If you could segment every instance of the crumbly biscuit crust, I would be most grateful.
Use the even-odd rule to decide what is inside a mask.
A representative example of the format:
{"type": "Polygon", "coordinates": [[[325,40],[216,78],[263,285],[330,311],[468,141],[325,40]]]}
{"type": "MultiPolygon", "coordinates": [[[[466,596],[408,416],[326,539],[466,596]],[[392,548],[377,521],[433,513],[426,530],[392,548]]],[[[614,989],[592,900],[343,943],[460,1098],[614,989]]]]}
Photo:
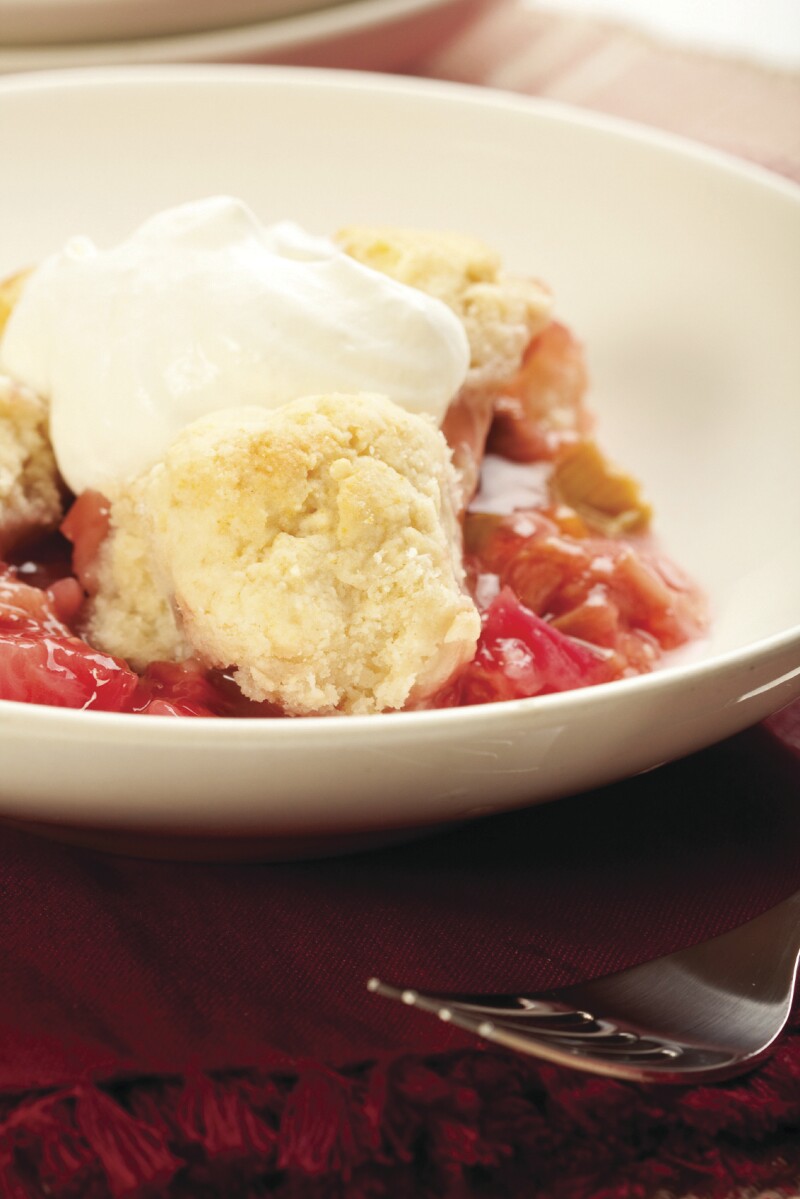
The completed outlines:
{"type": "Polygon", "coordinates": [[[48,413],[45,403],[30,390],[4,376],[0,376],[0,556],[31,538],[38,537],[56,528],[63,514],[61,484],[48,433],[48,413]]]}
{"type": "Polygon", "coordinates": [[[540,282],[503,272],[500,256],[477,239],[462,234],[386,227],[350,226],[339,231],[335,238],[345,251],[368,266],[444,301],[464,323],[470,345],[472,359],[466,386],[484,391],[498,387],[517,370],[523,353],[531,338],[551,321],[552,303],[549,291],[540,282]]]}
{"type": "Polygon", "coordinates": [[[115,656],[127,659],[135,669],[141,671],[152,661],[180,661],[192,655],[175,616],[166,584],[156,576],[147,516],[142,494],[142,480],[137,480],[111,498],[109,534],[101,544],[94,567],[96,590],[87,603],[83,631],[90,643],[115,656]]]}
{"type": "MultiPolygon", "coordinates": [[[[124,633],[125,621],[109,623],[131,596],[147,597],[146,611],[137,613],[133,629],[162,638],[171,598],[185,645],[208,666],[233,669],[240,688],[249,698],[277,703],[289,714],[380,712],[423,702],[473,656],[481,624],[476,608],[464,591],[455,476],[446,442],[431,420],[408,413],[382,396],[331,396],[303,398],[274,411],[253,408],[219,412],[194,423],[179,436],[165,458],[112,505],[114,529],[91,629],[94,639],[110,650],[109,634],[124,633]],[[155,567],[146,568],[152,546],[155,567]]],[[[137,649],[152,658],[160,655],[144,639],[137,649]]],[[[115,652],[131,657],[131,645],[114,644],[115,652]]]]}

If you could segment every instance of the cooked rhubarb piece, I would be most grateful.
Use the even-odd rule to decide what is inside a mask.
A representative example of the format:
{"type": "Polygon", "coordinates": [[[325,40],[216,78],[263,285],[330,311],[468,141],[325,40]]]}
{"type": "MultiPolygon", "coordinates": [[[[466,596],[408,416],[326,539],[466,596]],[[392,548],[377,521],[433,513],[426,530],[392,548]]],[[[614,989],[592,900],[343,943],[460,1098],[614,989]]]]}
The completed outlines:
{"type": "Polygon", "coordinates": [[[504,588],[483,614],[483,628],[475,658],[466,669],[461,681],[461,704],[475,704],[522,698],[585,687],[608,681],[616,676],[610,653],[582,643],[560,631],[521,604],[510,588],[504,588]]]}
{"type": "Polygon", "coordinates": [[[491,451],[514,461],[555,460],[565,446],[573,445],[590,433],[593,422],[584,402],[588,384],[587,370],[582,345],[562,323],[552,322],[530,342],[519,370],[506,384],[495,405],[495,415],[487,446],[491,451]]]}
{"type": "Polygon", "coordinates": [[[651,507],[643,497],[638,481],[609,461],[594,441],[584,440],[566,450],[555,465],[550,483],[554,497],[575,510],[593,529],[610,536],[628,532],[641,532],[648,527],[652,513],[651,507]]]}
{"type": "Polygon", "coordinates": [[[487,576],[510,588],[524,605],[565,633],[613,652],[612,665],[617,675],[651,670],[663,650],[674,648],[701,634],[705,624],[705,607],[698,590],[673,567],[655,553],[622,541],[594,536],[575,512],[563,506],[545,511],[516,512],[510,516],[468,514],[465,525],[465,543],[469,573],[478,596],[485,587],[480,581],[487,576]]]}
{"type": "Polygon", "coordinates": [[[75,636],[62,618],[75,610],[75,580],[67,580],[45,592],[21,582],[11,568],[4,568],[0,574],[0,698],[54,706],[115,711],[127,711],[138,684],[137,676],[123,662],[95,650],[75,636]]]}

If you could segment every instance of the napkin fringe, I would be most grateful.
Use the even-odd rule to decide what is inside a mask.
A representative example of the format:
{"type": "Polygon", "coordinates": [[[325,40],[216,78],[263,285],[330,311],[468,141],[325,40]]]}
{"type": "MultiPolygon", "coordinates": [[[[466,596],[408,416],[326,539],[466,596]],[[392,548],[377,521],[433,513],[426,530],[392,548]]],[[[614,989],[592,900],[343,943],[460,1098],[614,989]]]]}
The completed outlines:
{"type": "Polygon", "coordinates": [[[181,1079],[140,1078],[89,1083],[5,1101],[0,1108],[0,1199],[203,1199],[221,1196],[239,1199],[268,1195],[283,1199],[520,1199],[632,1199],[690,1193],[698,1199],[750,1199],[768,1189],[775,1198],[800,1194],[800,1036],[790,1037],[753,1079],[718,1086],[683,1089],[632,1086],[478,1049],[431,1057],[397,1056],[337,1071],[313,1062],[296,1062],[292,1073],[195,1071],[181,1079]]]}

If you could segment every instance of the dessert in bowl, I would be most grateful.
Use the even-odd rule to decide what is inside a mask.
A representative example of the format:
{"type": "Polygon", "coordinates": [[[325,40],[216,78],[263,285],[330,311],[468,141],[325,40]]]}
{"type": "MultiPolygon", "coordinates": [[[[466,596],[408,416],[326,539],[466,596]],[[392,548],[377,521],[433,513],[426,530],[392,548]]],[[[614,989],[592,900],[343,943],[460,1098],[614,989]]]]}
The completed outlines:
{"type": "Polygon", "coordinates": [[[311,716],[379,713],[525,698],[649,672],[663,655],[704,632],[705,612],[698,590],[655,550],[636,541],[651,516],[635,482],[607,460],[592,436],[583,350],[566,326],[554,320],[551,296],[537,281],[506,273],[492,250],[464,234],[359,227],[342,230],[334,244],[286,223],[266,229],[242,202],[223,196],[192,202],[153,217],[120,245],[104,251],[81,237],[5,287],[7,316],[0,340],[5,406],[2,429],[8,460],[0,539],[8,557],[0,613],[0,698],[78,708],[165,715],[311,716]],[[54,522],[74,545],[72,571],[37,587],[54,522]]]}
{"type": "MultiPolygon", "coordinates": [[[[154,136],[162,151],[184,138],[190,103],[216,105],[221,157],[210,174],[202,153],[180,173],[161,152],[154,175],[137,186],[136,220],[129,220],[130,190],[109,215],[66,225],[77,209],[78,180],[64,213],[0,257],[7,276],[26,262],[40,263],[14,292],[0,352],[27,436],[38,428],[43,454],[13,518],[16,570],[5,573],[30,642],[36,627],[108,672],[99,687],[90,667],[82,712],[25,704],[24,686],[2,706],[7,736],[37,738],[41,766],[12,765],[4,814],[61,827],[171,835],[268,837],[272,853],[438,823],[571,792],[649,766],[751,723],[797,691],[796,570],[783,542],[797,505],[787,486],[790,466],[763,423],[777,418],[790,441],[798,420],[785,410],[793,368],[784,339],[791,278],[771,249],[742,243],[685,200],[700,178],[749,218],[773,208],[788,231],[798,212],[790,190],[652,139],[505,98],[423,85],[307,73],[210,70],[59,81],[59,101],[77,109],[102,92],[111,113],[159,98],[166,115],[154,136]],[[374,290],[341,321],[336,302],[320,291],[328,348],[312,354],[283,292],[277,310],[292,317],[232,381],[213,354],[160,356],[181,343],[184,318],[172,294],[159,312],[135,276],[127,291],[90,290],[116,253],[130,268],[132,228],[161,208],[143,227],[151,244],[182,220],[220,244],[219,216],[249,242],[284,240],[281,256],[303,272],[348,277],[374,290]],[[730,370],[746,358],[725,287],[742,276],[753,283],[736,315],[771,354],[757,430],[749,384],[730,370]],[[49,582],[31,545],[64,515],[78,579],[56,581],[37,612],[30,586],[49,582]],[[307,141],[328,102],[340,116],[333,137],[290,175],[288,145],[307,141]],[[285,169],[258,190],[249,155],[266,127],[285,169]],[[599,155],[601,192],[614,173],[618,217],[585,209],[586,186],[599,155]],[[377,130],[367,113],[390,123],[395,154],[377,173],[361,162],[377,130]],[[272,226],[265,231],[243,204],[221,198],[170,208],[170,202],[209,194],[209,181],[241,194],[272,226]],[[651,171],[635,247],[625,254],[625,206],[642,202],[639,165],[651,171]],[[762,496],[746,503],[731,476],[750,450],[762,496]],[[646,533],[650,510],[631,468],[653,495],[659,541],[689,573],[674,569],[646,533]],[[497,178],[502,213],[482,209],[474,171],[497,178]],[[347,181],[321,203],[312,181],[345,161],[347,181]],[[726,543],[733,528],[745,535],[766,528],[749,560],[726,543]],[[751,297],[768,276],[776,306],[767,327],[751,297]],[[408,192],[410,144],[425,167],[425,195],[408,192]],[[253,108],[233,149],[222,135],[246,98],[253,108]],[[537,197],[529,137],[552,190],[537,197]],[[81,228],[106,247],[58,246],[81,228]],[[171,378],[170,406],[153,400],[153,378],[171,378]],[[573,329],[586,341],[594,386],[587,405],[584,358],[573,329]],[[453,152],[440,164],[435,150],[446,127],[453,152]],[[371,327],[365,313],[388,315],[388,326],[371,327]],[[729,418],[713,427],[725,391],[729,418]],[[40,468],[52,440],[54,472],[40,468]],[[532,211],[511,191],[528,188],[532,211]],[[290,218],[313,233],[272,222],[290,218]],[[693,660],[672,656],[689,642],[693,660]],[[418,127],[422,102],[431,128],[418,127]]],[[[48,89],[25,84],[1,97],[32,127],[40,120],[48,89]]],[[[209,288],[198,285],[188,306],[190,328],[220,329],[221,315],[194,301],[209,288]]],[[[107,118],[88,124],[89,151],[101,157],[111,130],[107,118]]],[[[239,311],[262,312],[252,294],[239,311]]],[[[241,336],[225,329],[222,352],[241,336]]]]}

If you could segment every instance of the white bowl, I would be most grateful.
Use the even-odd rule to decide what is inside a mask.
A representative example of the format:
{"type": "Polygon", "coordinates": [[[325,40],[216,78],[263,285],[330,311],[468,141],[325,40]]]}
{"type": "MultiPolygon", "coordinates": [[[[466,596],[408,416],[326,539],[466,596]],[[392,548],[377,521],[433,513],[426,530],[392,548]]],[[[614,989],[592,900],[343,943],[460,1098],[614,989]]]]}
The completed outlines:
{"type": "Polygon", "coordinates": [[[760,171],[664,136],[515,96],[409,80],[286,69],[173,68],[19,77],[0,83],[0,161],[14,166],[4,174],[0,275],[37,259],[77,230],[103,241],[118,238],[155,209],[219,191],[240,195],[267,220],[291,216],[319,233],[353,222],[397,223],[467,230],[498,246],[514,270],[539,274],[554,286],[560,313],[587,342],[602,443],[647,482],[663,544],[705,586],[714,613],[711,635],[692,655],[652,675],[576,692],[462,710],[273,722],[147,718],[0,703],[0,815],[56,835],[142,852],[220,857],[327,852],[574,793],[652,767],[734,733],[800,695],[800,485],[800,357],[796,345],[800,298],[800,202],[797,189],[760,171]]]}

